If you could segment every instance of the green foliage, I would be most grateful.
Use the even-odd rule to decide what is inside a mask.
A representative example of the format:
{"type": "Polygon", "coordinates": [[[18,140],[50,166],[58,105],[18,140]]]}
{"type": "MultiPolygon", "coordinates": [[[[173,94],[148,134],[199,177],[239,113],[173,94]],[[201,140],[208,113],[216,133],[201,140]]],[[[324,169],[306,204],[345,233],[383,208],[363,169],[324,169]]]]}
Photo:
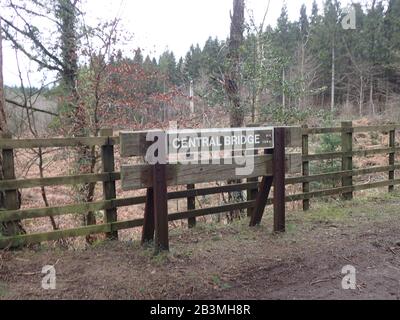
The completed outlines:
{"type": "MultiPolygon", "coordinates": [[[[321,135],[316,149],[316,153],[328,153],[337,152],[341,150],[341,136],[338,134],[325,134],[321,135]]],[[[341,170],[341,160],[335,159],[331,159],[329,160],[323,160],[311,163],[311,173],[316,174],[333,173],[341,170]]],[[[313,182],[311,187],[318,189],[330,187],[334,188],[338,186],[336,181],[327,180],[320,182],[313,182]]]]}
{"type": "Polygon", "coordinates": [[[311,117],[320,118],[326,118],[328,113],[324,110],[316,111],[312,108],[299,109],[297,108],[288,108],[284,109],[281,105],[268,105],[262,109],[263,122],[264,121],[275,123],[283,125],[297,125],[306,124],[311,117]]]}
{"type": "Polygon", "coordinates": [[[7,285],[5,283],[1,282],[0,283],[0,298],[2,298],[6,297],[6,296],[8,292],[7,285]]]}

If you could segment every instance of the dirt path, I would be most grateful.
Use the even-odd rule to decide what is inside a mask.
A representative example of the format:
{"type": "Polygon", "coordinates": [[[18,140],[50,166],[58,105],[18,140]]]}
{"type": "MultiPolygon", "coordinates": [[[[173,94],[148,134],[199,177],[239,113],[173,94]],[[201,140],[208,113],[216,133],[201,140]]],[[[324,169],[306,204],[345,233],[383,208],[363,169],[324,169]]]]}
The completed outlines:
{"type": "Polygon", "coordinates": [[[12,253],[1,253],[0,266],[0,299],[400,299],[400,232],[399,202],[397,197],[347,203],[342,207],[323,205],[306,214],[300,212],[289,216],[288,231],[285,235],[275,236],[270,233],[270,218],[265,219],[263,226],[254,230],[249,229],[244,221],[228,226],[202,225],[193,230],[173,230],[171,236],[172,252],[168,255],[154,257],[151,250],[140,249],[137,243],[103,243],[84,251],[67,251],[59,249],[45,249],[12,253]],[[41,289],[42,267],[46,265],[55,265],[57,273],[57,289],[52,292],[41,289]],[[344,291],[341,286],[342,278],[341,270],[346,265],[353,265],[357,271],[357,290],[344,291]]]}

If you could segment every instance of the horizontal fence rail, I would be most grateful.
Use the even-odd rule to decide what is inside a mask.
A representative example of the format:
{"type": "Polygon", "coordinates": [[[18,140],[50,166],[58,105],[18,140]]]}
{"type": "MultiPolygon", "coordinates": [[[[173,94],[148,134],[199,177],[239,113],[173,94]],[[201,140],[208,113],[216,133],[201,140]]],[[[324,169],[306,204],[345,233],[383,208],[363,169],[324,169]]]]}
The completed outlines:
{"type": "Polygon", "coordinates": [[[302,134],[305,135],[315,135],[335,133],[345,133],[347,132],[358,133],[377,132],[386,133],[393,130],[398,130],[400,129],[400,125],[383,125],[379,126],[363,126],[347,128],[340,127],[318,128],[303,128],[302,130],[302,134]]]}
{"type": "MultiPolygon", "coordinates": [[[[394,186],[400,185],[400,179],[395,178],[395,171],[400,169],[400,164],[395,163],[395,156],[400,151],[400,147],[396,143],[396,130],[400,130],[400,125],[390,125],[354,127],[344,123],[342,127],[328,128],[303,128],[295,133],[301,137],[292,136],[292,140],[302,140],[302,176],[286,177],[286,185],[302,185],[302,192],[298,194],[288,195],[285,202],[302,201],[305,211],[310,207],[310,200],[317,198],[344,195],[351,195],[355,192],[371,189],[388,187],[389,191],[393,191],[394,186]],[[338,152],[332,152],[319,154],[309,154],[310,135],[337,134],[342,135],[342,150],[338,152]],[[375,132],[390,135],[389,144],[385,147],[366,149],[353,149],[354,141],[354,133],[375,132]],[[328,160],[341,159],[343,164],[352,164],[352,166],[342,166],[342,170],[334,172],[318,174],[310,174],[310,162],[328,160]],[[366,168],[353,168],[353,157],[367,157],[381,154],[388,156],[388,165],[370,167],[366,168]],[[353,179],[355,177],[379,173],[388,173],[388,180],[355,185],[353,179]],[[320,190],[312,190],[311,182],[340,181],[342,186],[320,190]]],[[[0,138],[0,148],[9,165],[4,169],[10,171],[5,174],[5,180],[0,180],[0,191],[5,192],[5,196],[8,200],[6,208],[0,211],[0,223],[23,220],[68,215],[77,215],[92,212],[104,211],[109,213],[116,209],[136,205],[145,205],[147,196],[141,196],[126,198],[109,198],[105,195],[104,200],[87,203],[72,204],[55,207],[24,209],[18,209],[18,205],[9,202],[17,201],[16,190],[40,187],[75,185],[90,183],[103,183],[103,188],[108,188],[121,179],[121,173],[108,170],[102,173],[28,179],[15,179],[13,161],[9,161],[15,149],[58,148],[85,146],[97,146],[112,152],[104,152],[102,161],[107,161],[107,157],[114,157],[114,151],[110,147],[119,145],[121,138],[112,136],[112,132],[108,132],[109,136],[81,138],[25,139],[18,140],[9,138],[0,138]]],[[[254,190],[258,190],[259,184],[258,178],[254,178],[245,183],[239,183],[220,186],[213,186],[200,188],[191,184],[187,190],[168,192],[168,200],[188,199],[188,211],[171,214],[167,217],[169,221],[184,220],[190,220],[192,225],[196,218],[216,214],[230,212],[234,210],[250,210],[255,207],[254,190]],[[192,199],[196,197],[235,192],[236,191],[248,191],[248,200],[241,203],[226,204],[208,208],[196,209],[192,199]]],[[[118,219],[109,215],[104,224],[41,233],[0,237],[0,248],[6,248],[39,243],[67,238],[81,237],[96,234],[114,234],[121,230],[134,228],[143,226],[144,219],[138,219],[127,221],[117,221],[118,219]]],[[[188,184],[193,181],[185,180],[181,184],[188,184]]],[[[274,199],[268,199],[268,205],[272,204],[274,199]]]]}

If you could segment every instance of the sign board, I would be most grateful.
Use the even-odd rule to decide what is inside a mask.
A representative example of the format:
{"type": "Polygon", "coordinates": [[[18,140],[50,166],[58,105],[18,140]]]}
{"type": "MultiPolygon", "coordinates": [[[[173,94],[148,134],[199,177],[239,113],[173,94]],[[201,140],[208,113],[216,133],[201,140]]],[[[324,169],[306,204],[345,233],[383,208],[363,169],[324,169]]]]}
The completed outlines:
{"type": "Polygon", "coordinates": [[[208,151],[212,152],[219,151],[235,151],[257,149],[274,149],[274,128],[270,127],[260,127],[256,128],[240,128],[218,129],[184,130],[156,131],[120,132],[121,146],[121,157],[141,156],[145,156],[149,148],[157,141],[162,140],[166,147],[166,154],[171,155],[179,153],[191,153],[208,151]]]}
{"type": "MultiPolygon", "coordinates": [[[[296,147],[301,146],[301,128],[292,128],[253,127],[245,128],[187,130],[120,132],[121,157],[145,156],[146,164],[126,165],[121,165],[121,175],[122,189],[126,191],[147,188],[144,224],[142,236],[142,243],[155,240],[156,250],[169,250],[168,227],[168,186],[189,185],[219,181],[238,180],[262,177],[254,204],[250,225],[260,224],[272,186],[274,190],[274,231],[281,232],[285,230],[285,172],[300,172],[302,163],[301,154],[286,154],[286,147],[296,147]],[[257,154],[256,149],[273,149],[272,154],[257,154]],[[203,163],[203,153],[211,155],[212,163],[203,163]],[[187,156],[183,162],[179,162],[179,155],[187,156]],[[217,157],[223,155],[223,159],[214,159],[214,153],[217,157]],[[222,164],[213,162],[215,160],[223,160],[222,164]],[[178,154],[177,162],[173,159],[178,154]],[[189,158],[193,155],[201,156],[189,158]]],[[[197,214],[193,208],[189,213],[197,214]]]]}
{"type": "Polygon", "coordinates": [[[239,129],[224,129],[202,130],[185,130],[169,131],[167,139],[169,147],[168,149],[170,154],[176,153],[183,149],[188,150],[193,150],[197,151],[204,150],[235,150],[258,149],[274,149],[274,128],[241,128],[239,129]]]}
{"type": "MultiPolygon", "coordinates": [[[[152,165],[157,163],[166,164],[167,179],[167,185],[171,186],[202,183],[212,181],[220,181],[232,179],[239,179],[273,175],[273,163],[271,155],[255,155],[253,151],[259,149],[263,150],[276,148],[275,131],[274,127],[255,127],[251,128],[204,129],[196,130],[174,130],[164,131],[158,130],[120,133],[121,151],[121,157],[145,156],[145,163],[133,165],[122,165],[121,170],[122,186],[125,191],[146,188],[152,186],[152,165]],[[161,150],[161,154],[166,155],[165,160],[150,159],[155,150],[161,150]]],[[[298,173],[301,169],[301,154],[288,154],[283,161],[287,173],[298,173]]],[[[294,141],[292,137],[285,141],[284,145],[294,146],[294,141]]]]}

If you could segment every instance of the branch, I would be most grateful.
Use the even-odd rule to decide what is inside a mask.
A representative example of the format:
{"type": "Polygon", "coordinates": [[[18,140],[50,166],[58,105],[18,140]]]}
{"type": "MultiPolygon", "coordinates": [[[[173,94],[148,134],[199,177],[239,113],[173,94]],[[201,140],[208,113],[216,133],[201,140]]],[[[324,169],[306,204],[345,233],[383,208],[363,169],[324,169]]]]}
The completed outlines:
{"type": "Polygon", "coordinates": [[[17,32],[31,40],[36,47],[43,52],[43,54],[52,60],[57,65],[51,65],[33,56],[33,55],[26,51],[26,50],[4,27],[3,29],[8,39],[19,49],[30,59],[36,62],[41,66],[51,70],[62,72],[64,67],[63,63],[54,55],[48,51],[45,47],[35,35],[30,25],[26,23],[27,29],[28,27],[29,33],[17,27],[11,22],[1,16],[1,18],[6,24],[17,32]]]}
{"type": "MultiPolygon", "coordinates": [[[[48,70],[57,71],[61,73],[63,70],[60,68],[56,66],[51,65],[41,60],[34,56],[30,53],[16,40],[14,38],[5,28],[2,28],[2,31],[5,33],[6,39],[11,41],[15,48],[19,50],[24,54],[31,60],[37,63],[40,67],[48,69],[48,70]]],[[[1,20],[5,21],[4,19],[1,20]]]]}
{"type": "Polygon", "coordinates": [[[38,109],[33,107],[29,107],[25,105],[19,103],[9,99],[5,99],[7,103],[11,104],[20,108],[28,109],[33,111],[42,113],[47,114],[49,115],[58,117],[59,115],[59,114],[44,110],[38,109]]]}
{"type": "MultiPolygon", "coordinates": [[[[33,10],[34,9],[29,9],[23,6],[17,5],[10,1],[10,5],[14,10],[18,9],[19,10],[25,11],[26,13],[34,16],[43,18],[47,19],[52,22],[61,27],[60,23],[56,20],[45,14],[40,13],[33,10]]],[[[34,1],[34,3],[42,7],[43,9],[43,5],[38,3],[39,2],[34,1]]],[[[46,9],[45,7],[44,9],[46,9]]]]}

